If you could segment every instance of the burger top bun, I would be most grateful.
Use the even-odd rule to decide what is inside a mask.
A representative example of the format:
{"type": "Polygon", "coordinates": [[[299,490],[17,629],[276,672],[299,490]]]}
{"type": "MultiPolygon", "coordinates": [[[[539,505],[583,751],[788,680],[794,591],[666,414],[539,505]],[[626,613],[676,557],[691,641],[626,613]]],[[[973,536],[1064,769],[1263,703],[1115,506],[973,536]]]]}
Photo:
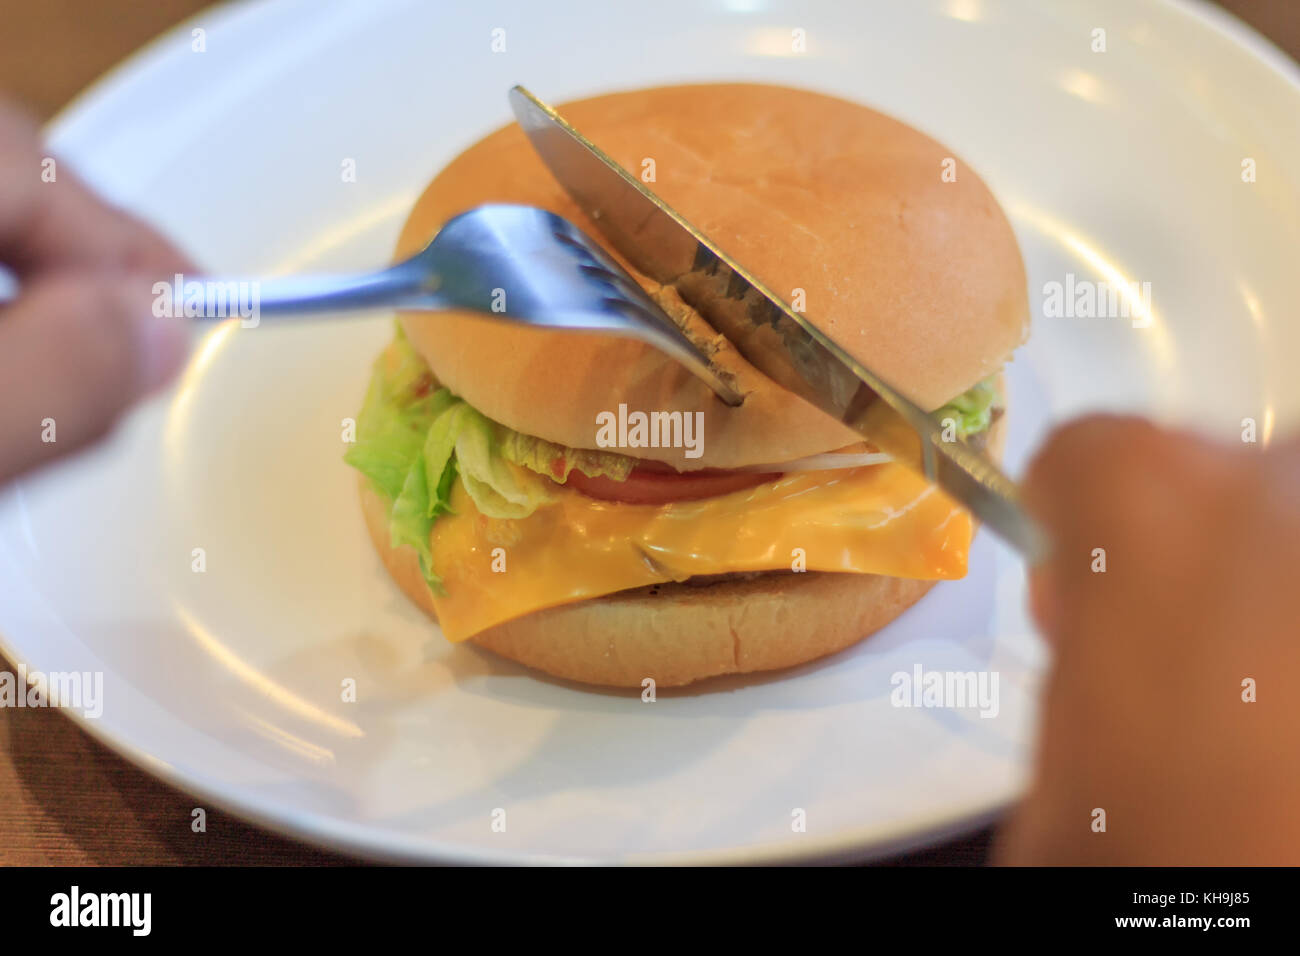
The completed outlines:
{"type": "MultiPolygon", "coordinates": [[[[721,84],[666,87],[606,95],[557,106],[560,113],[623,167],[644,178],[655,192],[777,294],[798,306],[837,342],[923,407],[932,410],[999,369],[1027,332],[1028,313],[1024,267],[1011,227],[985,184],[948,149],[918,131],[871,109],[831,96],[767,85],[721,84]]],[[[860,437],[759,373],[724,342],[714,357],[746,396],[740,407],[727,407],[699,380],[653,348],[631,340],[596,334],[540,331],[461,312],[445,314],[405,313],[399,316],[407,335],[442,383],[491,418],[517,430],[573,447],[596,448],[597,414],[618,411],[703,411],[703,456],[686,460],[681,448],[637,448],[626,453],[670,463],[680,469],[729,468],[794,459],[854,444],[860,437]]],[[[536,156],[519,126],[512,123],[472,145],[438,175],[419,198],[402,231],[395,254],[403,258],[422,248],[449,218],[487,201],[532,204],[557,212],[609,247],[536,156]]],[[[644,286],[696,337],[718,339],[675,292],[639,276],[644,286]]]]}

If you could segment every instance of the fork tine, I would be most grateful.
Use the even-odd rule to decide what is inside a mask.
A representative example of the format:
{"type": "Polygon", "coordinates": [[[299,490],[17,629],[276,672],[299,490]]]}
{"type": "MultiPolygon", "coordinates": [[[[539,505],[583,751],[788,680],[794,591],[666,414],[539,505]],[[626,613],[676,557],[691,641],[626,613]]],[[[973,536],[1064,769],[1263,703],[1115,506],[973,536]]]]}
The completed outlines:
{"type": "Polygon", "coordinates": [[[498,317],[508,316],[536,326],[601,331],[637,338],[667,354],[700,378],[727,404],[738,405],[744,399],[711,364],[706,356],[614,258],[575,225],[553,213],[533,207],[493,204],[477,207],[450,220],[427,247],[429,265],[445,278],[428,307],[466,307],[498,317]],[[500,293],[501,308],[489,309],[490,294],[500,293]]]}

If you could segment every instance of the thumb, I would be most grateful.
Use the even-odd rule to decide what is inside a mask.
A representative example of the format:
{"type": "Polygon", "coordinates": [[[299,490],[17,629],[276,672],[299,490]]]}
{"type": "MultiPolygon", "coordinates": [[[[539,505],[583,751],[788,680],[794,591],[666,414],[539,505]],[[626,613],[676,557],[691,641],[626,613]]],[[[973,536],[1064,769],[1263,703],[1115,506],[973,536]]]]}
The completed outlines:
{"type": "Polygon", "coordinates": [[[152,280],[144,277],[56,273],[38,278],[23,287],[21,297],[0,312],[0,482],[101,437],[134,401],[166,384],[180,368],[188,352],[188,328],[182,319],[152,315],[152,280]]]}

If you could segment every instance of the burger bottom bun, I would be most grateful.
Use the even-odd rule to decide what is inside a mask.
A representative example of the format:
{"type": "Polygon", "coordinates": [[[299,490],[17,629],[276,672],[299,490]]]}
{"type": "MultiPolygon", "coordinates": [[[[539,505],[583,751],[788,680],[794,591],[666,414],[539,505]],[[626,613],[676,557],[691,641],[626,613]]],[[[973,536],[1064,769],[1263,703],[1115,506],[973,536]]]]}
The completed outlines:
{"type": "Polygon", "coordinates": [[[673,687],[716,676],[782,669],[812,661],[848,647],[885,626],[923,596],[937,582],[850,573],[771,572],[746,580],[726,580],[701,586],[673,583],[614,594],[589,601],[546,610],[495,626],[472,639],[499,654],[555,676],[584,683],[641,688],[648,677],[659,687],[673,687]]]}
{"type": "MultiPolygon", "coordinates": [[[[701,585],[668,583],[634,589],[532,613],[482,631],[470,640],[502,656],[557,677],[588,684],[639,688],[647,677],[661,687],[679,686],[714,676],[773,670],[802,664],[849,647],[891,622],[930,590],[935,581],[849,573],[779,572],[701,585]]],[[[386,567],[406,595],[436,620],[436,613],[413,548],[391,548],[388,530],[389,502],[362,477],[360,494],[369,534],[386,567]]],[[[1005,415],[990,429],[988,453],[1000,459],[1005,415]]]]}

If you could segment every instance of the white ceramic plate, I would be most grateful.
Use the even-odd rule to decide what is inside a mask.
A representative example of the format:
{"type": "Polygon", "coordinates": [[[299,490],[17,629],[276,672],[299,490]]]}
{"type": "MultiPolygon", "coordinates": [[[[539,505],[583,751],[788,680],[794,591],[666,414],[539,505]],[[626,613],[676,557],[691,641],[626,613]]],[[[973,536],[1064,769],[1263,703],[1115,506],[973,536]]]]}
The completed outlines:
{"type": "MultiPolygon", "coordinates": [[[[1019,564],[985,533],[977,539],[967,580],[945,584],[891,627],[851,651],[780,676],[720,682],[642,703],[638,694],[597,693],[539,678],[477,650],[446,645],[389,581],[364,536],[352,474],[341,463],[340,419],[356,412],[372,355],[390,335],[386,317],[293,327],[223,328],[204,339],[176,392],[140,411],[98,451],[23,482],[0,496],[0,627],[7,655],[41,671],[103,671],[105,711],[86,728],[148,769],[209,802],[311,840],[385,858],[479,861],[646,860],[721,861],[869,856],[935,839],[992,818],[1024,781],[1042,650],[1025,620],[1019,564]],[[928,670],[997,671],[1000,713],[892,708],[890,676],[918,665],[928,670]],[[343,679],[357,680],[359,701],[340,700],[343,679]],[[207,572],[192,573],[192,549],[205,549],[207,572]],[[794,810],[806,811],[806,833],[792,832],[794,810]],[[505,833],[491,828],[496,808],[507,810],[505,833]]],[[[1024,246],[1035,313],[1034,338],[1013,363],[1010,469],[1017,473],[1049,422],[1090,407],[1142,409],[1234,437],[1247,416],[1267,435],[1295,421],[1300,405],[1293,284],[1300,204],[1300,82],[1281,55],[1221,13],[1163,2],[731,2],[636,5],[290,1],[217,9],[161,39],[77,103],[52,129],[53,143],[103,190],[167,228],[215,271],[239,274],[366,266],[386,259],[404,214],[433,171],[481,134],[507,120],[506,87],[522,81],[552,102],[619,88],[698,79],[746,78],[819,88],[880,107],[938,136],[981,171],[1010,213],[1024,246]],[[1080,280],[1150,282],[1153,321],[1043,317],[1041,288],[1071,273],[1080,280]],[[1257,183],[1240,181],[1244,157],[1256,160],[1257,183]],[[492,29],[505,28],[506,52],[491,53],[492,29]],[[792,30],[806,30],[806,53],[791,53],[792,30]],[[342,182],[343,160],[356,160],[357,182],[342,182]],[[1092,52],[1094,28],[1106,30],[1107,51],[1092,52]]]]}

